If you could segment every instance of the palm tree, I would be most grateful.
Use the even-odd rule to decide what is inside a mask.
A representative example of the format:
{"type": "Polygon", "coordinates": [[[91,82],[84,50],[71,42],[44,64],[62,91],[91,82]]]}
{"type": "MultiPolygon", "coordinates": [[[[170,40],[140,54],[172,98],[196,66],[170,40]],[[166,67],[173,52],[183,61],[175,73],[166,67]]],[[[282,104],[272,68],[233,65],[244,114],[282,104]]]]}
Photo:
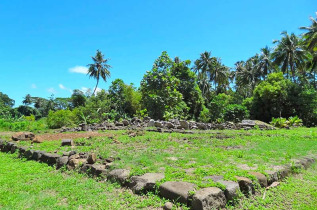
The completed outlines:
{"type": "Polygon", "coordinates": [[[214,81],[215,89],[215,90],[217,89],[217,85],[219,86],[225,85],[226,87],[229,83],[229,77],[230,71],[229,73],[230,68],[226,66],[221,63],[221,59],[217,57],[216,62],[214,62],[211,69],[210,70],[210,76],[211,74],[210,80],[214,81]]]}
{"type": "Polygon", "coordinates": [[[95,57],[92,57],[92,58],[94,62],[93,64],[88,64],[88,66],[89,66],[87,75],[90,77],[96,78],[97,82],[96,86],[93,92],[93,96],[94,95],[98,85],[100,77],[106,82],[107,78],[111,77],[110,76],[110,71],[108,70],[112,67],[108,64],[107,63],[109,59],[104,58],[104,55],[100,52],[102,51],[97,50],[95,57]]]}
{"type": "Polygon", "coordinates": [[[271,73],[274,68],[273,64],[271,60],[271,50],[267,45],[266,47],[261,49],[261,55],[259,57],[258,69],[261,73],[264,80],[269,73],[271,73]]]}
{"type": "Polygon", "coordinates": [[[295,78],[296,68],[301,68],[305,59],[306,59],[306,53],[302,46],[299,38],[293,33],[290,35],[285,31],[281,33],[284,37],[283,36],[281,40],[277,40],[273,41],[273,43],[277,43],[277,45],[273,53],[272,52],[273,63],[281,67],[282,72],[285,73],[285,71],[288,79],[289,77],[290,72],[291,74],[294,82],[295,78]]]}
{"type": "Polygon", "coordinates": [[[309,27],[300,27],[300,29],[305,30],[307,30],[307,32],[301,35],[305,38],[305,42],[307,45],[307,49],[311,51],[315,50],[316,52],[317,44],[317,11],[316,13],[316,19],[315,19],[312,17],[310,17],[310,19],[312,22],[311,26],[309,27]]]}
{"type": "Polygon", "coordinates": [[[23,104],[28,105],[32,104],[32,98],[30,94],[27,94],[24,98],[24,100],[22,102],[23,104]]]}

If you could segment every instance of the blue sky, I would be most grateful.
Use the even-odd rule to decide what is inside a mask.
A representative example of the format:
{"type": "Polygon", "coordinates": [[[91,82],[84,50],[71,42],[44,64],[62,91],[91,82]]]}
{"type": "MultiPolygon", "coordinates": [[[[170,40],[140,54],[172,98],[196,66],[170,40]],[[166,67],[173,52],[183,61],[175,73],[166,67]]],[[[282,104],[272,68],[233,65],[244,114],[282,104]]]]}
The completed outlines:
{"type": "Polygon", "coordinates": [[[96,81],[81,73],[75,73],[70,71],[85,71],[86,65],[92,62],[91,57],[95,55],[97,49],[101,50],[110,61],[111,68],[111,78],[106,82],[100,82],[99,88],[107,89],[112,81],[117,78],[123,79],[125,83],[133,83],[138,86],[145,72],[151,69],[153,62],[164,50],[172,57],[178,56],[182,59],[196,60],[203,51],[211,51],[213,56],[221,57],[225,64],[232,67],[236,61],[244,60],[252,56],[265,46],[272,46],[272,40],[280,38],[280,32],[285,30],[299,34],[298,27],[310,25],[309,16],[314,16],[317,9],[316,0],[276,0],[272,1],[236,0],[198,0],[194,1],[184,0],[136,0],[132,1],[96,0],[56,0],[52,1],[42,0],[0,0],[0,73],[0,91],[17,101],[15,105],[19,105],[27,93],[33,96],[48,97],[53,93],[57,97],[70,97],[72,89],[94,88],[96,81]]]}

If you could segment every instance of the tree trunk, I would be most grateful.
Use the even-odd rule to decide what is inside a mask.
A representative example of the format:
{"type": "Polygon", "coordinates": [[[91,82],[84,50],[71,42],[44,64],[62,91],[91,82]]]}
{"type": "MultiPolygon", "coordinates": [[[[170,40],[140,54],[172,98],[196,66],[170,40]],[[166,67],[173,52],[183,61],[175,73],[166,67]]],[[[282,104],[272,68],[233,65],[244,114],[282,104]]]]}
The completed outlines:
{"type": "Polygon", "coordinates": [[[98,77],[96,86],[92,95],[94,95],[97,88],[99,82],[99,78],[98,77]]]}

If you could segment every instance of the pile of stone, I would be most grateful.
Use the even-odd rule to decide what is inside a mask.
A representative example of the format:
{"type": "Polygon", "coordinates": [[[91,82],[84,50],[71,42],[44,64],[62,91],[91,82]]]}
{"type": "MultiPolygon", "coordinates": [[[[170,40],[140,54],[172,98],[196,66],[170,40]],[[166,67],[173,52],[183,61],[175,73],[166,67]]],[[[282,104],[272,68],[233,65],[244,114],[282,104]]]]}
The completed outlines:
{"type": "Polygon", "coordinates": [[[227,122],[219,124],[213,123],[207,123],[191,121],[172,119],[174,120],[164,121],[154,120],[146,117],[142,120],[135,117],[130,120],[122,120],[122,122],[116,122],[112,123],[106,122],[98,124],[99,123],[89,124],[81,124],[77,127],[73,128],[69,128],[65,127],[61,128],[60,132],[90,131],[101,130],[114,130],[133,129],[137,129],[154,128],[160,130],[164,129],[176,132],[184,130],[216,130],[231,129],[229,130],[238,129],[243,129],[247,130],[252,129],[257,127],[262,130],[270,130],[274,129],[274,127],[266,123],[260,121],[252,120],[244,120],[240,123],[227,122]]]}

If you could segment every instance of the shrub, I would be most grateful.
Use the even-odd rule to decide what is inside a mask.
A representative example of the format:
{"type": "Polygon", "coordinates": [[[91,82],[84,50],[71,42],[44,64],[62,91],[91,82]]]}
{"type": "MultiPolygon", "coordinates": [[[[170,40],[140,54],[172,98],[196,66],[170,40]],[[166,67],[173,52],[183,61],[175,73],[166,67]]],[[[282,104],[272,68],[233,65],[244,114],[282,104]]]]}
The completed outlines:
{"type": "Polygon", "coordinates": [[[269,123],[275,127],[282,128],[284,128],[294,126],[302,126],[302,120],[297,116],[293,117],[289,117],[288,119],[280,117],[281,118],[275,118],[273,117],[271,122],[269,123]]]}
{"type": "Polygon", "coordinates": [[[224,111],[224,118],[227,122],[228,121],[238,122],[249,117],[249,113],[246,107],[242,105],[236,104],[231,104],[227,106],[224,111]]]}
{"type": "Polygon", "coordinates": [[[49,111],[49,113],[47,119],[47,123],[49,128],[60,128],[64,126],[72,126],[75,124],[76,120],[76,116],[69,110],[59,110],[57,111],[49,111]]]}

